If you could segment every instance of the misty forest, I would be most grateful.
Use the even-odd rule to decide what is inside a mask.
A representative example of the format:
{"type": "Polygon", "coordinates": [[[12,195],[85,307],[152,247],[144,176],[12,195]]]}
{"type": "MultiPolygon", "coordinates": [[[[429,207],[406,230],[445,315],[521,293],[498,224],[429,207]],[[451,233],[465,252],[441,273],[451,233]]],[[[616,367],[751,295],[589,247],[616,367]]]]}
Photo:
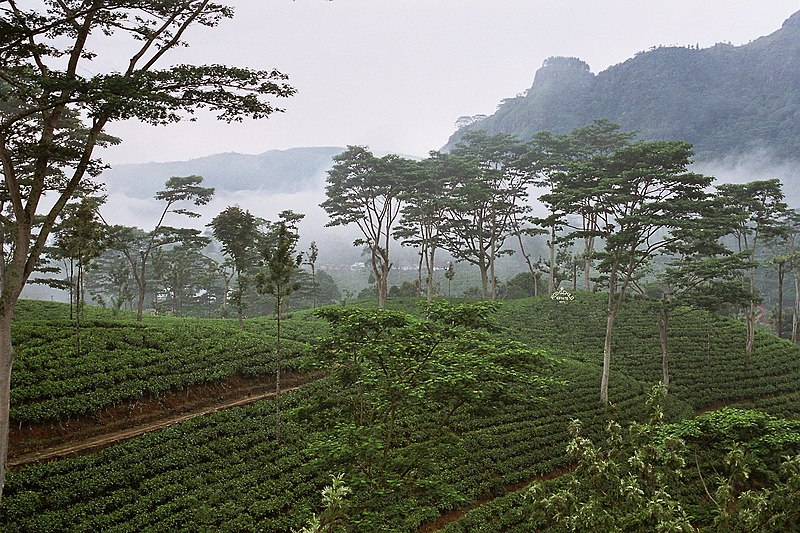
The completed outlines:
{"type": "Polygon", "coordinates": [[[116,121],[168,126],[204,113],[230,123],[268,118],[298,90],[285,72],[212,64],[174,64],[169,56],[188,43],[189,27],[213,28],[234,14],[231,6],[198,0],[0,2],[0,530],[10,532],[115,531],[433,532],[626,531],[799,531],[800,518],[800,180],[792,172],[726,176],[726,162],[754,153],[777,169],[795,169],[800,135],[800,12],[774,33],[741,46],[656,46],[596,75],[578,58],[553,57],[544,62],[530,90],[501,102],[494,115],[461,116],[451,137],[423,158],[378,151],[364,145],[272,151],[258,156],[223,154],[181,163],[140,163],[112,168],[99,159],[103,149],[126,141],[108,132],[116,121]],[[117,223],[122,200],[138,206],[136,225],[117,223]],[[245,206],[235,198],[261,198],[245,206]]]}

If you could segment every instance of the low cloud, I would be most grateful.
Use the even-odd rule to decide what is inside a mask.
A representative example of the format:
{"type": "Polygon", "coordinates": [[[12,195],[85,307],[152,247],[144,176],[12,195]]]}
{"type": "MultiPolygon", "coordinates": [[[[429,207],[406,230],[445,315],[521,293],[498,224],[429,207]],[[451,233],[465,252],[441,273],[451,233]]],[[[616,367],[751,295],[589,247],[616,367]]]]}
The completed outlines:
{"type": "Polygon", "coordinates": [[[768,155],[767,151],[759,151],[708,161],[698,162],[693,165],[693,170],[700,173],[716,177],[715,183],[743,183],[777,178],[781,180],[786,200],[790,207],[800,208],[800,160],[789,160],[777,161],[768,155]]]}

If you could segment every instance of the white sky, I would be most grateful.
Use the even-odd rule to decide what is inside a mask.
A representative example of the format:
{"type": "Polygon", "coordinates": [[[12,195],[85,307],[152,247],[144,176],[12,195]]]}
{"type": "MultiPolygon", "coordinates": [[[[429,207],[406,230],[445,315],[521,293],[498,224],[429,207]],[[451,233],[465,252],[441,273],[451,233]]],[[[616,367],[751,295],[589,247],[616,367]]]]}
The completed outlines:
{"type": "Polygon", "coordinates": [[[266,120],[229,125],[203,115],[198,121],[157,128],[134,123],[118,123],[108,131],[123,138],[122,145],[105,150],[101,156],[110,163],[184,160],[222,152],[261,153],[268,150],[310,146],[368,145],[374,150],[421,156],[445,144],[459,115],[491,114],[502,99],[512,97],[530,87],[535,73],[545,59],[552,56],[574,56],[586,61],[595,74],[655,45],[697,45],[708,47],[720,41],[740,45],[779,29],[784,20],[800,8],[796,0],[332,0],[231,0],[237,16],[213,29],[198,28],[187,37],[191,46],[169,57],[175,62],[215,63],[282,70],[299,93],[278,103],[287,110],[266,120]]]}

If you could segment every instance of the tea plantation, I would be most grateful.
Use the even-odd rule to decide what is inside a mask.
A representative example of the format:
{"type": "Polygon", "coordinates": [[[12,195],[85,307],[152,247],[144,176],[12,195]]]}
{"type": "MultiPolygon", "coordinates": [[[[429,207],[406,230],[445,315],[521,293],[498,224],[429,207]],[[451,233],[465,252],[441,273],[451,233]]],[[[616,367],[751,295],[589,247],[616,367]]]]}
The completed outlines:
{"type": "MultiPolygon", "coordinates": [[[[602,442],[610,420],[623,424],[647,420],[647,394],[661,378],[661,353],[655,321],[643,303],[632,300],[623,308],[614,337],[609,409],[598,402],[606,305],[602,296],[578,293],[574,302],[559,303],[543,298],[504,302],[493,315],[492,341],[521,343],[516,358],[493,362],[536,374],[536,386],[517,380],[492,396],[476,394],[443,417],[419,402],[380,427],[391,427],[390,447],[352,417],[362,386],[339,365],[318,339],[330,331],[327,322],[312,312],[295,313],[282,326],[285,369],[326,371],[327,375],[281,397],[281,440],[275,436],[275,402],[271,399],[204,416],[85,455],[11,470],[0,510],[0,531],[297,531],[324,508],[321,492],[335,474],[343,473],[350,489],[341,523],[351,531],[429,531],[440,516],[445,531],[531,531],[534,510],[524,487],[535,480],[555,477],[542,485],[546,491],[556,491],[582,472],[568,450],[570,421],[580,418],[586,438],[602,442]]],[[[253,318],[241,332],[234,321],[150,317],[141,323],[101,314],[88,317],[82,325],[79,352],[74,324],[61,315],[66,310],[50,304],[26,303],[13,326],[18,353],[14,368],[12,415],[15,425],[33,425],[95,414],[104,408],[240,375],[268,377],[274,370],[275,320],[253,318]]],[[[694,454],[678,494],[699,528],[713,525],[710,503],[696,472],[723,471],[723,458],[734,442],[743,442],[758,461],[758,485],[765,488],[777,480],[780,458],[800,453],[800,427],[794,421],[800,413],[800,348],[760,331],[752,358],[744,356],[744,326],[729,318],[713,317],[710,343],[705,313],[686,309],[675,313],[671,327],[671,388],[664,408],[671,433],[682,437],[694,454]],[[693,414],[727,405],[763,411],[750,416],[734,410],[711,411],[695,419],[693,414]]],[[[389,303],[422,317],[424,310],[406,299],[389,303]]],[[[468,377],[484,375],[477,368],[463,370],[468,377]]],[[[493,345],[481,337],[479,347],[493,345]]]]}

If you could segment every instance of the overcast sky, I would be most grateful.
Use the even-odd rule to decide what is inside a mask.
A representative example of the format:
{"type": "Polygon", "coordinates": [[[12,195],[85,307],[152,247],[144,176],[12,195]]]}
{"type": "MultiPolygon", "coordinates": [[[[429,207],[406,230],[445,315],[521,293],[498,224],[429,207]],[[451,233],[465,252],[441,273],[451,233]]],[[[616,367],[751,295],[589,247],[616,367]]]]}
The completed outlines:
{"type": "Polygon", "coordinates": [[[699,45],[706,48],[720,41],[740,45],[779,29],[784,20],[800,8],[795,0],[500,0],[235,0],[236,16],[213,29],[199,28],[186,37],[192,46],[171,56],[174,62],[219,63],[280,70],[288,75],[298,94],[279,103],[287,111],[264,120],[228,125],[202,115],[197,122],[156,128],[133,123],[114,124],[108,131],[123,138],[123,144],[103,151],[102,158],[111,163],[185,160],[221,152],[258,154],[272,149],[312,146],[368,145],[374,150],[421,156],[442,146],[453,131],[455,121],[462,115],[491,114],[502,99],[512,97],[530,88],[535,72],[550,56],[575,56],[587,62],[595,74],[655,45],[699,45]]]}

